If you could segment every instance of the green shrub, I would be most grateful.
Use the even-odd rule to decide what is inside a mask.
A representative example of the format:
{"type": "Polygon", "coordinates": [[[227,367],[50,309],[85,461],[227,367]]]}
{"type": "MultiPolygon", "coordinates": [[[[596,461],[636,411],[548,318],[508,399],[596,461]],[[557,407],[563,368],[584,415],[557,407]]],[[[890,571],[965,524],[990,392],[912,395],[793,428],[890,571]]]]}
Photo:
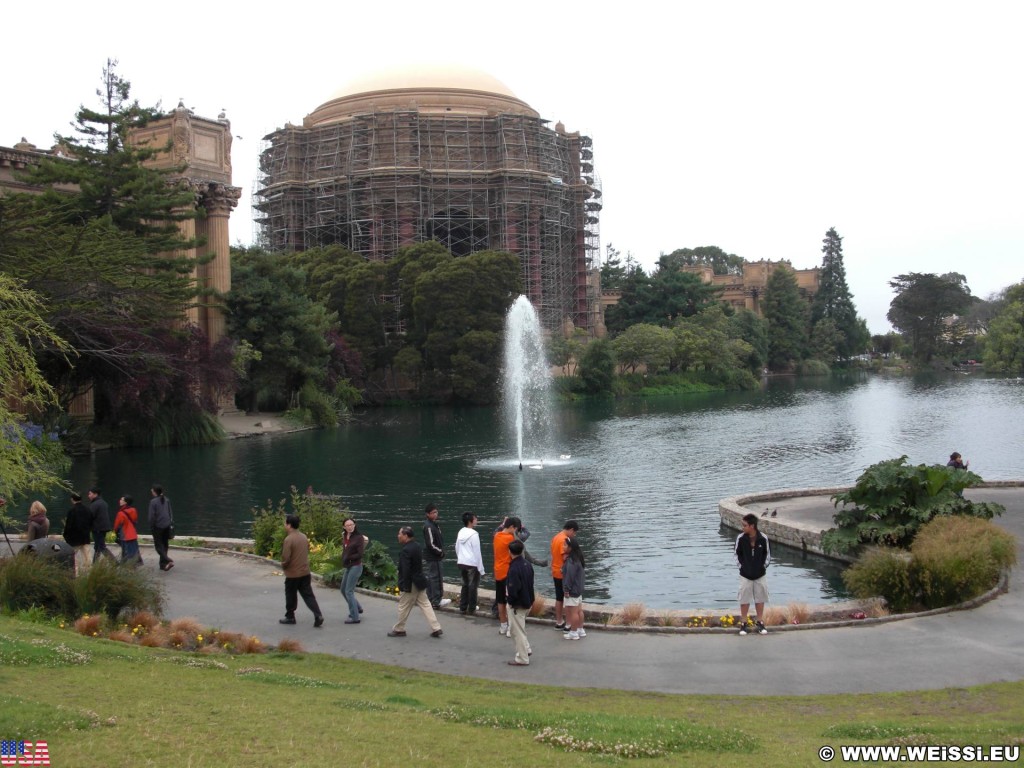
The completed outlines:
{"type": "Polygon", "coordinates": [[[269,499],[267,505],[261,508],[253,508],[252,534],[255,553],[265,557],[279,558],[285,534],[284,523],[286,514],[297,514],[300,519],[300,528],[312,542],[321,544],[338,543],[343,539],[343,523],[348,517],[347,510],[334,498],[313,494],[310,490],[302,494],[292,485],[289,498],[282,497],[275,507],[269,499]]]}
{"type": "Polygon", "coordinates": [[[109,560],[101,560],[92,565],[85,575],[73,580],[73,590],[78,609],[76,613],[104,614],[114,622],[123,610],[145,610],[159,616],[163,612],[164,598],[162,586],[157,582],[151,572],[141,568],[120,565],[109,560]]]}
{"type": "Polygon", "coordinates": [[[843,573],[843,580],[852,595],[860,600],[878,596],[884,598],[891,611],[904,612],[916,607],[918,601],[916,584],[912,574],[911,559],[905,552],[875,548],[871,548],[843,573]]]}
{"type": "Polygon", "coordinates": [[[389,586],[397,583],[398,572],[396,564],[384,544],[378,541],[372,541],[364,553],[363,562],[364,568],[360,579],[359,586],[376,591],[383,591],[389,586]]]}
{"type": "Polygon", "coordinates": [[[75,603],[71,585],[73,575],[71,570],[51,558],[42,558],[29,553],[22,553],[0,561],[0,606],[9,614],[38,607],[53,615],[64,615],[74,608],[75,603]]]}
{"type": "Polygon", "coordinates": [[[921,529],[912,546],[913,566],[923,605],[930,608],[954,605],[978,596],[995,586],[1002,571],[1016,563],[1016,539],[989,521],[975,518],[946,517],[937,518],[921,529]]]}
{"type": "Polygon", "coordinates": [[[825,376],[830,375],[831,370],[828,364],[823,361],[815,359],[809,359],[801,362],[798,366],[797,371],[799,375],[806,376],[825,376]]]}
{"type": "Polygon", "coordinates": [[[963,498],[962,491],[981,482],[982,478],[973,473],[940,465],[906,465],[906,456],[876,463],[867,468],[850,490],[831,496],[835,506],[846,505],[832,517],[837,526],[822,536],[822,546],[826,552],[853,553],[864,544],[877,544],[908,548],[921,526],[938,516],[960,515],[988,519],[1005,511],[1001,504],[987,502],[975,503],[963,498]]]}

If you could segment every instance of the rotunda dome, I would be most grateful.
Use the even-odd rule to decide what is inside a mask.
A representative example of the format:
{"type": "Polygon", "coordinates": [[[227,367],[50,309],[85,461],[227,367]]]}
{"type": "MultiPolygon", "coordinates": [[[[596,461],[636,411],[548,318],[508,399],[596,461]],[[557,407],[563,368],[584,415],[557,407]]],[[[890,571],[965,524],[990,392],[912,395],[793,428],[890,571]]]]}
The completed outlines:
{"type": "Polygon", "coordinates": [[[514,114],[539,117],[538,113],[515,95],[507,85],[487,73],[464,66],[415,64],[403,68],[380,71],[351,80],[304,119],[304,127],[313,127],[348,120],[356,115],[384,111],[415,110],[422,114],[481,115],[514,114]]]}

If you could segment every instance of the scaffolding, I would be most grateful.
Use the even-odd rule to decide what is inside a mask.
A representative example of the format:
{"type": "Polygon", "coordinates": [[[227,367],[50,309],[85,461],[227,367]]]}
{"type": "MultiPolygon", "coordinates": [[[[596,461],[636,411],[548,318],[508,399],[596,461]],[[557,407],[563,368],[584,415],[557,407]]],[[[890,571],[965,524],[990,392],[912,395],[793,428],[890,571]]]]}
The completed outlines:
{"type": "Polygon", "coordinates": [[[591,138],[547,127],[546,121],[532,115],[423,112],[412,106],[349,116],[340,121],[312,127],[287,126],[266,136],[261,153],[255,208],[264,247],[291,251],[340,244],[369,260],[388,260],[401,246],[436,239],[456,257],[487,249],[509,251],[521,259],[523,288],[549,331],[563,331],[568,325],[591,329],[593,297],[588,294],[588,271],[596,265],[599,252],[600,183],[593,170],[591,138]]]}

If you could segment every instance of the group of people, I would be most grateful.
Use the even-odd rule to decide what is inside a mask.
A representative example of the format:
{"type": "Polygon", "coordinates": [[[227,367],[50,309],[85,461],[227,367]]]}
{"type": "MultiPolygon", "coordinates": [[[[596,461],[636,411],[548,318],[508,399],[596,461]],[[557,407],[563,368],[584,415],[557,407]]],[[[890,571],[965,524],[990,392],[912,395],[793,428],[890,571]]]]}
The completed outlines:
{"type": "MultiPolygon", "coordinates": [[[[74,549],[74,569],[77,577],[86,574],[91,565],[103,557],[113,560],[117,559],[106,545],[107,532],[114,531],[121,550],[120,563],[143,565],[138,542],[139,514],[129,493],[119,497],[117,510],[111,520],[110,508],[99,487],[93,487],[87,493],[88,505],[77,491],[70,494],[71,506],[66,515],[62,532],[65,542],[74,549]]],[[[155,484],[151,489],[152,497],[149,504],[149,524],[162,571],[170,570],[175,563],[168,555],[173,528],[173,515],[170,500],[166,498],[162,486],[155,484]]],[[[49,536],[50,524],[45,506],[37,500],[30,505],[26,538],[31,541],[49,536]]]]}
{"type": "MultiPolygon", "coordinates": [[[[446,553],[437,504],[430,503],[424,509],[423,546],[417,540],[412,526],[402,526],[398,531],[398,617],[387,637],[398,638],[407,636],[406,624],[414,606],[421,610],[434,639],[444,636],[436,611],[453,602],[444,596],[443,565],[446,553]]],[[[528,666],[532,652],[526,632],[526,619],[536,603],[533,564],[547,566],[547,561],[534,559],[524,549],[529,533],[518,517],[505,517],[493,535],[496,605],[500,634],[515,640],[515,654],[509,665],[528,666]]],[[[568,641],[585,637],[582,606],[585,560],[577,538],[579,523],[570,519],[551,541],[551,565],[556,597],[555,608],[556,627],[568,641]]],[[[299,596],[314,616],[314,628],[322,627],[325,619],[312,589],[308,538],[300,531],[301,521],[297,515],[287,515],[285,522],[286,535],[280,560],[285,578],[285,615],[281,624],[295,624],[299,596]]],[[[455,540],[456,561],[462,580],[459,602],[459,614],[469,617],[476,615],[480,578],[486,574],[475,514],[468,512],[462,516],[463,526],[455,540]]],[[[354,518],[344,522],[341,591],[350,612],[344,623],[359,624],[362,609],[354,592],[362,572],[362,558],[369,540],[359,532],[354,518]]]]}

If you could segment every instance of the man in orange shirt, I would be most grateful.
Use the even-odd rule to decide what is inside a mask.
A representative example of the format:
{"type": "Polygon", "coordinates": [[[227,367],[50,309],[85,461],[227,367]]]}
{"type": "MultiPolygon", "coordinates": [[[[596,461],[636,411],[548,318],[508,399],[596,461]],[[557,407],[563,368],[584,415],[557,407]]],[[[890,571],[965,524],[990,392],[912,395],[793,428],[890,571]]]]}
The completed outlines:
{"type": "Polygon", "coordinates": [[[554,536],[551,541],[551,565],[555,591],[555,628],[563,630],[567,628],[563,618],[563,605],[564,595],[562,577],[562,569],[564,561],[564,539],[574,537],[579,529],[578,521],[574,520],[567,520],[561,531],[554,536]]]}
{"type": "Polygon", "coordinates": [[[512,557],[508,547],[516,538],[517,533],[522,527],[520,519],[516,517],[506,517],[502,528],[495,535],[493,539],[495,590],[500,625],[499,634],[509,637],[511,636],[508,620],[506,586],[506,582],[512,557]]]}

